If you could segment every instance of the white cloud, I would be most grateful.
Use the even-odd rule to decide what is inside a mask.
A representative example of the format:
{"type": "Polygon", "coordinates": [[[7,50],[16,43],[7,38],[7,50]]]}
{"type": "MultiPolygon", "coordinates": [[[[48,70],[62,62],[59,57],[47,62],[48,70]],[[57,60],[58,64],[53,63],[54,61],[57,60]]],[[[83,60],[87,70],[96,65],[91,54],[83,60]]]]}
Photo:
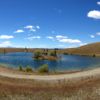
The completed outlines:
{"type": "Polygon", "coordinates": [[[81,41],[77,39],[71,39],[68,38],[64,39],[60,39],[57,41],[64,43],[81,43],[81,41]]]}
{"type": "Polygon", "coordinates": [[[52,40],[54,40],[54,37],[50,36],[45,37],[52,40]]]}
{"type": "Polygon", "coordinates": [[[42,37],[38,36],[33,36],[26,38],[30,40],[36,39],[40,39],[42,37]]]}
{"type": "Polygon", "coordinates": [[[11,35],[0,35],[0,39],[11,39],[15,37],[11,35]]]}
{"type": "Polygon", "coordinates": [[[95,38],[95,35],[90,35],[91,38],[95,38]]]}
{"type": "Polygon", "coordinates": [[[24,27],[24,29],[19,29],[14,32],[15,33],[20,33],[25,32],[25,29],[27,29],[28,31],[35,32],[39,29],[40,29],[40,26],[39,26],[28,25],[24,27]]]}
{"type": "Polygon", "coordinates": [[[30,30],[28,31],[36,32],[36,31],[35,27],[31,25],[28,25],[23,28],[30,30]]]}
{"type": "Polygon", "coordinates": [[[66,36],[61,35],[57,35],[56,38],[59,42],[66,43],[81,43],[81,41],[77,39],[71,39],[66,36]]]}
{"type": "Polygon", "coordinates": [[[36,26],[37,29],[40,29],[40,26],[36,26]]]}
{"type": "Polygon", "coordinates": [[[99,32],[97,33],[95,34],[99,36],[100,36],[100,32],[99,32]]]}
{"type": "Polygon", "coordinates": [[[58,35],[57,34],[56,39],[64,39],[68,37],[66,36],[58,35]]]}
{"type": "Polygon", "coordinates": [[[23,28],[29,29],[33,29],[35,27],[31,25],[28,25],[23,28]]]}
{"type": "Polygon", "coordinates": [[[91,10],[93,11],[89,11],[87,15],[89,18],[98,19],[100,19],[100,11],[96,10],[91,10]]]}
{"type": "Polygon", "coordinates": [[[98,1],[97,4],[100,5],[100,1],[98,1]]]}
{"type": "Polygon", "coordinates": [[[25,31],[23,30],[19,30],[21,29],[17,30],[13,33],[23,33],[25,31]]]}
{"type": "Polygon", "coordinates": [[[38,28],[39,30],[40,28],[41,27],[37,26],[28,25],[23,28],[27,29],[32,32],[36,32],[38,28]]]}
{"type": "Polygon", "coordinates": [[[9,41],[3,41],[5,42],[0,42],[0,47],[7,47],[12,46],[11,42],[9,41]]]}
{"type": "Polygon", "coordinates": [[[95,35],[90,35],[91,38],[96,38],[94,37],[100,36],[100,32],[96,32],[98,33],[95,33],[95,35]]]}
{"type": "Polygon", "coordinates": [[[46,38],[53,40],[55,40],[59,41],[63,39],[67,39],[67,36],[59,35],[58,35],[54,37],[52,36],[47,36],[46,38]]]}

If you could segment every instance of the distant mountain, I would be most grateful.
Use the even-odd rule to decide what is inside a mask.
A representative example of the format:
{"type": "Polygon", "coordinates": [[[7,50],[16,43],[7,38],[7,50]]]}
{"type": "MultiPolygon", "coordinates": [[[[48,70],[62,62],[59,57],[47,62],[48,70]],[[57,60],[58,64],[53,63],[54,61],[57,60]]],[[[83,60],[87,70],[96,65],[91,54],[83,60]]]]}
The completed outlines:
{"type": "Polygon", "coordinates": [[[64,52],[71,54],[75,54],[84,55],[93,55],[100,56],[100,42],[96,42],[98,43],[94,43],[86,45],[76,48],[65,49],[64,52]]]}

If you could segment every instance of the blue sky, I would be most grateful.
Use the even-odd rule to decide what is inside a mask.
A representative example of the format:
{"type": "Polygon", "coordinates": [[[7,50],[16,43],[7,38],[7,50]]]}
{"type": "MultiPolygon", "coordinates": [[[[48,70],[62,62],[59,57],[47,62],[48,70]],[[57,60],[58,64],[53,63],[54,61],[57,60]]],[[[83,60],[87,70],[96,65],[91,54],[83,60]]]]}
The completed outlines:
{"type": "Polygon", "coordinates": [[[0,0],[0,47],[18,47],[47,48],[66,48],[75,47],[83,45],[94,42],[100,42],[100,1],[98,0],[0,0]]]}

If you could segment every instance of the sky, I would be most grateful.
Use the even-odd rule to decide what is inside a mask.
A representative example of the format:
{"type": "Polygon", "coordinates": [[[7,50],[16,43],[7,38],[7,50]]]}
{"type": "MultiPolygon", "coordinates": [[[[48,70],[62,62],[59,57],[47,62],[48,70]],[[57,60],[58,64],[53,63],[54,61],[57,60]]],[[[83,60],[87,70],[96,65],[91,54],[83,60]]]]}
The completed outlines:
{"type": "Polygon", "coordinates": [[[0,47],[22,47],[22,48],[26,47],[31,48],[69,48],[81,46],[90,43],[96,42],[100,42],[100,0],[0,0],[0,47]]]}

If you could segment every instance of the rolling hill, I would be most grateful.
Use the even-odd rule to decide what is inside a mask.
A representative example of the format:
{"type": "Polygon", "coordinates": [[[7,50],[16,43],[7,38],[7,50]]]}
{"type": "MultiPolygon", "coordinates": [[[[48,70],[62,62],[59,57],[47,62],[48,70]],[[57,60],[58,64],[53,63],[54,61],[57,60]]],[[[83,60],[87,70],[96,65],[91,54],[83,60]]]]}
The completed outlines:
{"type": "Polygon", "coordinates": [[[98,43],[94,43],[86,45],[76,48],[65,49],[64,52],[69,54],[73,54],[84,55],[88,55],[92,56],[93,55],[100,56],[100,42],[96,42],[98,43]]]}

